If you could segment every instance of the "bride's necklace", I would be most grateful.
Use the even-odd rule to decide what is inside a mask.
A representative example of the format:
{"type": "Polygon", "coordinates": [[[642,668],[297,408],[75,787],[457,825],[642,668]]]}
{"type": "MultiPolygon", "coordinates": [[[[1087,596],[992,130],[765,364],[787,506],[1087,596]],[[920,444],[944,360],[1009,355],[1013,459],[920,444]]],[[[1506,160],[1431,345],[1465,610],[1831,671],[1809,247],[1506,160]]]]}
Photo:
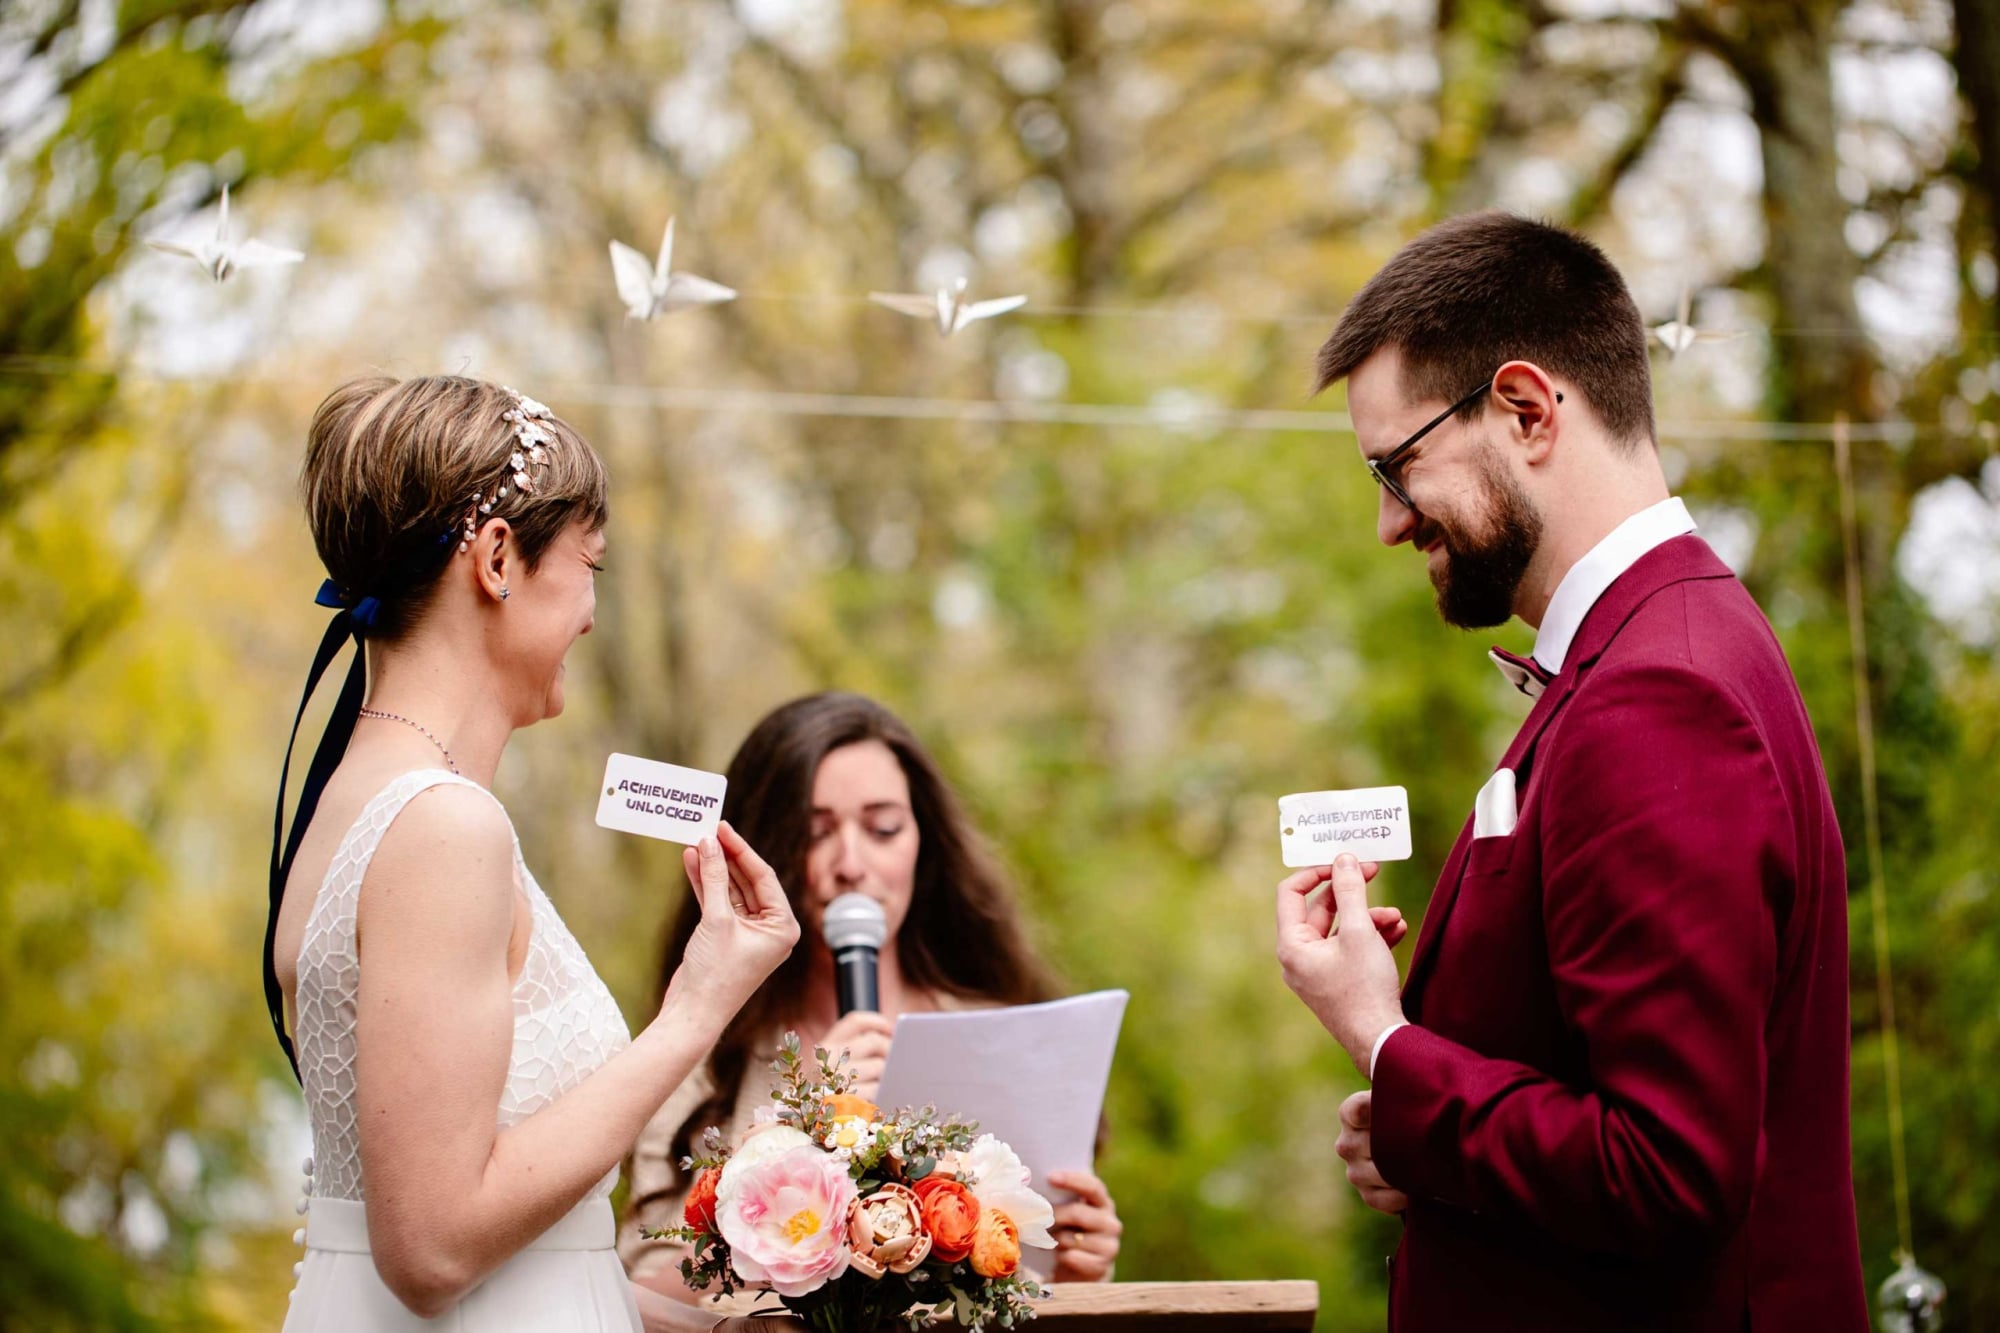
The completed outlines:
{"type": "Polygon", "coordinates": [[[396,714],[363,706],[359,711],[360,716],[392,721],[401,723],[415,729],[436,746],[443,756],[447,767],[455,776],[461,774],[449,750],[429,729],[409,718],[396,714]]]}

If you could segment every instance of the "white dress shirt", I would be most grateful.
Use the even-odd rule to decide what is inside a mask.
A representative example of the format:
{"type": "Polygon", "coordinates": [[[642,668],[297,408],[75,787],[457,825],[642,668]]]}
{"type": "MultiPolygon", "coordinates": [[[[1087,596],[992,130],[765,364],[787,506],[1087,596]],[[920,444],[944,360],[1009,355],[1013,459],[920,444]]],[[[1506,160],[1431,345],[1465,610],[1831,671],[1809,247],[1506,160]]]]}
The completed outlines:
{"type": "MultiPolygon", "coordinates": [[[[1589,611],[1614,582],[1649,552],[1668,541],[1696,530],[1696,525],[1680,497],[1670,497],[1629,516],[1582,557],[1564,575],[1551,598],[1538,631],[1532,657],[1551,674],[1560,672],[1576,635],[1589,611]]],[[[1367,1071],[1371,1081],[1380,1054],[1389,1036],[1408,1023],[1399,1021],[1383,1031],[1374,1042],[1367,1071]]]]}
{"type": "Polygon", "coordinates": [[[1638,560],[1670,539],[1695,531],[1696,525],[1681,498],[1671,497],[1638,512],[1623,521],[1570,568],[1559,583],[1544,614],[1532,653],[1536,661],[1553,674],[1561,671],[1576,634],[1588,612],[1607,589],[1638,560]]]}

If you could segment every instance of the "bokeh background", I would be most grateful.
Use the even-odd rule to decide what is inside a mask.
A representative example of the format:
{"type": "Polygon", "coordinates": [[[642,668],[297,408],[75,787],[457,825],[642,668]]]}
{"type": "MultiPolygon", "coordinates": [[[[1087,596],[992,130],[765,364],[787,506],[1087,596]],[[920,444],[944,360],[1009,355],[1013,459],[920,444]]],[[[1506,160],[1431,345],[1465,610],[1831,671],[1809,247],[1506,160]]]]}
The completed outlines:
{"type": "Polygon", "coordinates": [[[1355,1205],[1331,1146],[1354,1071],[1283,988],[1269,950],[1277,794],[1397,782],[1412,791],[1418,854],[1378,883],[1416,915],[1472,796],[1525,710],[1482,653],[1532,642],[1524,628],[1464,636],[1437,623],[1420,561],[1382,548],[1338,392],[1306,402],[1311,354],[1352,292],[1409,234],[1451,212],[1497,205],[1576,224],[1610,250],[1648,316],[1728,334],[1654,363],[1669,476],[1774,621],[1808,698],[1852,851],[1854,1167],[1871,1285],[1897,1243],[1832,421],[1849,418],[1917,1257],[1951,1284],[1951,1327],[2000,1329],[2000,758],[2000,349],[1993,304],[2000,187],[2000,16],[1987,0],[612,0],[545,6],[489,0],[9,0],[0,7],[0,1329],[274,1328],[285,1308],[303,1118],[262,1011],[258,970],[272,789],[296,692],[326,614],[294,490],[305,422],[322,394],[355,373],[461,371],[521,386],[579,425],[610,460],[616,503],[598,627],[572,654],[570,713],[517,739],[498,780],[532,862],[636,1024],[655,1002],[658,941],[679,889],[675,849],[595,828],[593,782],[612,748],[715,769],[768,706],[825,685],[877,693],[933,744],[1012,869],[1043,945],[1074,987],[1131,989],[1103,1166],[1128,1220],[1122,1278],[1315,1277],[1327,1330],[1378,1327],[1392,1225],[1355,1205]],[[648,324],[628,322],[611,286],[607,239],[650,250],[675,215],[678,265],[741,289],[741,301],[648,324]],[[225,183],[237,232],[307,250],[306,263],[214,282],[143,239],[208,233],[225,183]],[[963,276],[1031,306],[947,340],[864,299],[963,276]]]}

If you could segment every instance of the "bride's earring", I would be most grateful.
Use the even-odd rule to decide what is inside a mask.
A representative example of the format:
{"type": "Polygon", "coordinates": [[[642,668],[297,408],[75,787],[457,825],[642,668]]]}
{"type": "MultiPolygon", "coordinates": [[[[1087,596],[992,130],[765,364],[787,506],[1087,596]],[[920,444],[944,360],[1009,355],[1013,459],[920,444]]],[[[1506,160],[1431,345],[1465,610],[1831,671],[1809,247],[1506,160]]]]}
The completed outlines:
{"type": "Polygon", "coordinates": [[[504,585],[500,591],[500,595],[503,601],[507,599],[509,595],[509,590],[507,586],[504,585]]]}

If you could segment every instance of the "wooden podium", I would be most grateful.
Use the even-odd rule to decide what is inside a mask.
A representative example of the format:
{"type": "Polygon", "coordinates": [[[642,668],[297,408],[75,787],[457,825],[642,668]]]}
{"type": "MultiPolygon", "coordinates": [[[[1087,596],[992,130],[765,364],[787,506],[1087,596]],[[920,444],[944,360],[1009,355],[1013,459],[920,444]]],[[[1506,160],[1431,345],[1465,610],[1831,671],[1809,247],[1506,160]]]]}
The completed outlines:
{"type": "MultiPolygon", "coordinates": [[[[1313,1328],[1318,1302],[1317,1282],[1307,1280],[1245,1282],[1156,1282],[1055,1284],[1052,1297],[1035,1303],[1038,1317],[1026,1328],[1068,1333],[1306,1333],[1313,1328]]],[[[753,1316],[725,1320],[718,1333],[796,1333],[805,1326],[789,1316],[753,1316]]]]}

